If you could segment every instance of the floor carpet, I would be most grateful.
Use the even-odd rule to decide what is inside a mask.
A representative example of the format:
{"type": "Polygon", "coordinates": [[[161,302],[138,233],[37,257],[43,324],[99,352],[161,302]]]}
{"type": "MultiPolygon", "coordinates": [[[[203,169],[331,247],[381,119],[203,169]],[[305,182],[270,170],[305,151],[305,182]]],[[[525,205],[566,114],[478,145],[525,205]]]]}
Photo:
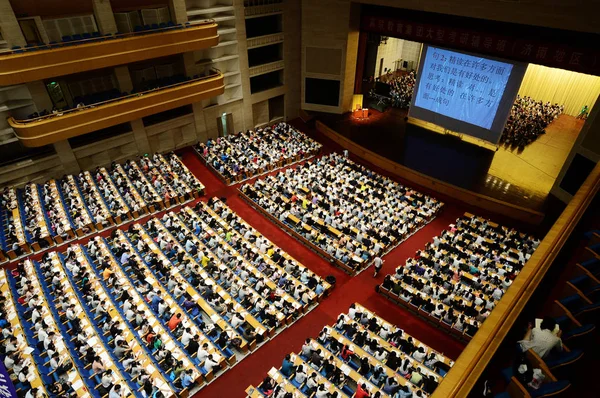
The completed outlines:
{"type": "MultiPolygon", "coordinates": [[[[332,324],[340,313],[346,312],[352,303],[358,302],[392,323],[400,327],[417,339],[452,358],[456,359],[464,348],[464,344],[455,340],[443,331],[435,328],[375,292],[375,286],[382,282],[384,276],[392,271],[438,234],[458,217],[464,213],[464,209],[454,204],[447,204],[442,212],[438,217],[384,257],[385,262],[382,271],[377,278],[373,278],[372,271],[368,269],[357,276],[351,277],[333,266],[272,223],[238,196],[236,186],[227,186],[207,168],[203,161],[197,157],[193,150],[187,149],[180,153],[186,166],[206,185],[206,197],[216,196],[226,198],[229,206],[257,230],[300,262],[321,276],[334,275],[337,280],[336,286],[332,293],[319,304],[314,310],[286,329],[273,339],[209,385],[203,388],[196,394],[194,398],[215,397],[244,397],[247,385],[258,385],[272,366],[279,367],[284,356],[291,352],[298,352],[307,337],[316,337],[323,326],[332,324]]],[[[333,149],[328,147],[323,150],[327,152],[333,149]]]]}

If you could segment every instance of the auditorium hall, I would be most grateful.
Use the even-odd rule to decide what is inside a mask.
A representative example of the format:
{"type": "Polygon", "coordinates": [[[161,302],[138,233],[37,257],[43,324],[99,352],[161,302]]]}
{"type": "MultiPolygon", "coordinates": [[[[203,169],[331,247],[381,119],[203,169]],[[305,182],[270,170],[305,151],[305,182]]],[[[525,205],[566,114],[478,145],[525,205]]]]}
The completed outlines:
{"type": "Polygon", "coordinates": [[[599,365],[600,273],[600,53],[599,4],[567,1],[383,0],[0,0],[0,353],[0,397],[15,398],[465,398],[593,397],[595,372],[599,365]]]}

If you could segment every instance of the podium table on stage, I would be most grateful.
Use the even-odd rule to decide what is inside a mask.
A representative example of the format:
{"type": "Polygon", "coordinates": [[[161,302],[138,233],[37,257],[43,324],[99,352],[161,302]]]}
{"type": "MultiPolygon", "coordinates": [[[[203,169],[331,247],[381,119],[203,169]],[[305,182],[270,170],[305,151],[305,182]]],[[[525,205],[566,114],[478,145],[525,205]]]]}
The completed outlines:
{"type": "Polygon", "coordinates": [[[363,108],[361,109],[357,109],[353,111],[353,117],[356,118],[368,118],[368,108],[363,108]]]}

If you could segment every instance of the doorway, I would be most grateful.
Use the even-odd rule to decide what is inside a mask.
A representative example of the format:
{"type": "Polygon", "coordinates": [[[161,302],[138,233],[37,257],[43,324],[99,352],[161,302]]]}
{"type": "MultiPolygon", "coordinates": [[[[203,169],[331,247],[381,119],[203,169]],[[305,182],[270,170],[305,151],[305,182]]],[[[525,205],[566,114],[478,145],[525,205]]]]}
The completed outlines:
{"type": "Polygon", "coordinates": [[[53,82],[46,83],[46,88],[55,108],[58,109],[63,109],[68,107],[69,105],[66,98],[60,83],[56,81],[51,81],[53,82]]]}
{"type": "Polygon", "coordinates": [[[224,113],[219,117],[217,119],[217,125],[219,137],[225,137],[234,133],[233,120],[232,113],[224,113]]]}
{"type": "Polygon", "coordinates": [[[43,43],[37,27],[36,22],[33,18],[19,19],[19,24],[27,44],[36,45],[43,43]]]}

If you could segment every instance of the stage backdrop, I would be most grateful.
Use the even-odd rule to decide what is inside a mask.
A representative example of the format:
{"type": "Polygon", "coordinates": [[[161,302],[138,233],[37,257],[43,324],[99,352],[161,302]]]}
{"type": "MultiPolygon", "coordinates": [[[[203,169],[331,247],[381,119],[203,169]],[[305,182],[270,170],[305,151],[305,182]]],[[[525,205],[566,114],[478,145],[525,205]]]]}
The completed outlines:
{"type": "Polygon", "coordinates": [[[560,104],[565,106],[565,113],[576,117],[584,105],[588,105],[589,109],[591,110],[600,92],[600,77],[554,68],[533,64],[529,64],[519,91],[519,96],[528,96],[536,100],[547,101],[560,104]]]}
{"type": "Polygon", "coordinates": [[[499,140],[525,71],[526,64],[500,59],[424,45],[422,51],[416,84],[409,112],[409,116],[436,124],[448,130],[469,135],[496,144],[499,140]]]}

